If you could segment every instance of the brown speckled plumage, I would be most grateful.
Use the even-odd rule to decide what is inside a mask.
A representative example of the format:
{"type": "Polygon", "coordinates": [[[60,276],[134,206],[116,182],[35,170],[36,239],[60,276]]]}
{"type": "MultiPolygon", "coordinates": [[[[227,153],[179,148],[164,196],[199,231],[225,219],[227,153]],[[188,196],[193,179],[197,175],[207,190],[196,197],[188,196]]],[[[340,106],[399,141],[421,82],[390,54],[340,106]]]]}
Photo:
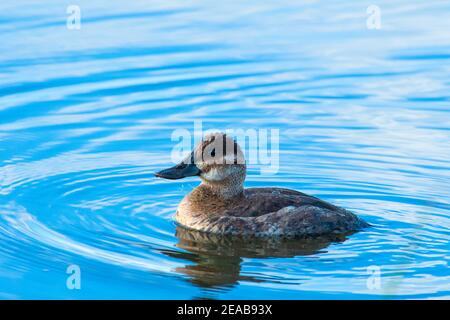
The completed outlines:
{"type": "Polygon", "coordinates": [[[358,230],[368,225],[352,213],[321,200],[296,191],[278,188],[252,188],[244,190],[242,194],[229,200],[224,200],[210,192],[205,186],[201,185],[184,198],[177,211],[176,220],[182,225],[195,230],[221,234],[267,236],[305,237],[323,235],[333,233],[341,233],[358,230]]]}
{"type": "MultiPolygon", "coordinates": [[[[297,191],[280,188],[255,188],[243,189],[243,183],[245,179],[245,164],[221,164],[220,159],[206,160],[202,158],[201,162],[197,160],[195,164],[200,170],[199,174],[203,182],[183,199],[178,208],[176,215],[176,219],[178,223],[190,229],[216,234],[293,237],[308,237],[357,231],[369,225],[349,211],[338,207],[317,198],[297,191]]],[[[235,142],[221,133],[209,135],[194,151],[195,155],[201,154],[211,141],[223,141],[234,145],[234,155],[242,156],[242,152],[235,142]]],[[[223,157],[231,158],[229,153],[224,153],[223,157]]]]}

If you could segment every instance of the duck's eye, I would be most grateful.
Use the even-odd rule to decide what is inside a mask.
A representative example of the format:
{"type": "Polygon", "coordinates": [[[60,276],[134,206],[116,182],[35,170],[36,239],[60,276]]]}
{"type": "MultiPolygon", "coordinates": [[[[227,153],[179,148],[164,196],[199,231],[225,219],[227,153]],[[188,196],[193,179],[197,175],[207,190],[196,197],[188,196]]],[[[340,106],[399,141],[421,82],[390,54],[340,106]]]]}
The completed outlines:
{"type": "Polygon", "coordinates": [[[215,157],[215,149],[213,149],[211,153],[211,156],[214,157],[215,157]]]}

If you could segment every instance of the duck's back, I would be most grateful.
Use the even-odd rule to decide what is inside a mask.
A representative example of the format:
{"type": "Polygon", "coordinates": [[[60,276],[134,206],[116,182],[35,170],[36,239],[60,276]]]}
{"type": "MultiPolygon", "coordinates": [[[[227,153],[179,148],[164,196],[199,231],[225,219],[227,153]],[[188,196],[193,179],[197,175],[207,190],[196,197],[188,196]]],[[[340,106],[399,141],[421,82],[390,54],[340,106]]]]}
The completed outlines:
{"type": "Polygon", "coordinates": [[[300,236],[304,237],[335,233],[344,233],[358,230],[368,225],[352,213],[315,197],[293,190],[278,188],[249,188],[239,197],[226,201],[216,198],[205,190],[199,189],[195,190],[183,200],[177,213],[177,221],[183,225],[192,229],[208,232],[222,234],[268,236],[278,235],[283,236],[300,236]]]}
{"type": "Polygon", "coordinates": [[[246,203],[250,205],[249,212],[249,216],[258,216],[274,212],[289,206],[299,207],[308,205],[329,210],[344,210],[320,199],[295,190],[280,188],[249,188],[245,190],[246,203]]]}

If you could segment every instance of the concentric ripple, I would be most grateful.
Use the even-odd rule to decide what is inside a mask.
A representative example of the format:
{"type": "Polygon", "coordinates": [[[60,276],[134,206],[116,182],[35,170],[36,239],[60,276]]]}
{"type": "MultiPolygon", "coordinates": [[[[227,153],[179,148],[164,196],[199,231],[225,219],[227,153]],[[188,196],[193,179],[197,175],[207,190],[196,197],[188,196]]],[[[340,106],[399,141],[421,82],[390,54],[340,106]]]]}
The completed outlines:
{"type": "Polygon", "coordinates": [[[82,11],[81,30],[66,29],[66,7],[53,1],[0,3],[0,291],[0,298],[159,298],[249,298],[282,299],[323,298],[450,298],[450,217],[450,157],[449,62],[450,56],[449,5],[439,1],[417,3],[378,1],[382,14],[382,30],[366,29],[366,4],[335,1],[325,3],[279,2],[148,2],[113,3],[109,1],[78,1],[82,11]],[[250,165],[246,186],[276,186],[297,189],[351,209],[373,225],[369,229],[349,236],[308,240],[254,239],[250,241],[187,232],[172,221],[179,200],[198,183],[195,179],[177,182],[154,179],[153,172],[170,164],[174,129],[187,129],[193,133],[194,121],[202,121],[203,129],[276,129],[280,130],[279,171],[274,175],[261,175],[259,167],[250,165]],[[66,284],[69,265],[80,266],[82,290],[69,290],[66,284]],[[380,272],[379,286],[370,285],[374,269],[380,272]]]}

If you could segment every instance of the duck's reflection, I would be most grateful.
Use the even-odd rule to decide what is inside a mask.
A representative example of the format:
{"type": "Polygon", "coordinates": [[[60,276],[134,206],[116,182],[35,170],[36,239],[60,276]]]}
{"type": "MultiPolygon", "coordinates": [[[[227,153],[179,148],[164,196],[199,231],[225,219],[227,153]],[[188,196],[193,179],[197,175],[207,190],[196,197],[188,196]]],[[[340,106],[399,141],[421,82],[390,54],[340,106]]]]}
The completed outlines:
{"type": "Polygon", "coordinates": [[[263,281],[252,277],[241,276],[241,266],[242,258],[282,258],[311,255],[315,254],[327,247],[332,242],[343,242],[348,234],[344,235],[335,235],[328,237],[322,237],[311,239],[253,238],[246,238],[209,234],[196,231],[188,230],[182,227],[177,227],[176,231],[176,235],[178,239],[177,247],[189,252],[166,250],[163,252],[170,256],[190,261],[191,262],[184,267],[177,268],[175,271],[188,275],[193,284],[206,288],[222,288],[232,286],[241,280],[252,281],[263,281]]]}

